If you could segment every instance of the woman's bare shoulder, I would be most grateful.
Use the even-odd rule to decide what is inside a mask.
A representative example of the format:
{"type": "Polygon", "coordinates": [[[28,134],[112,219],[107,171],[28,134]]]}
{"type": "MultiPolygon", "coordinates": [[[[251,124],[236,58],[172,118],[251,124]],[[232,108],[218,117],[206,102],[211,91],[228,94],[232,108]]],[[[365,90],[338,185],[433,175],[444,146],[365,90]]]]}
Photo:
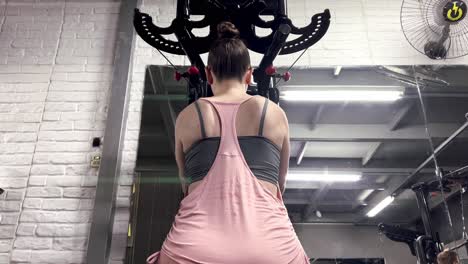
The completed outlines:
{"type": "MultiPolygon", "coordinates": [[[[261,108],[263,108],[264,104],[265,104],[265,100],[266,98],[262,96],[258,95],[254,95],[251,101],[255,101],[256,105],[257,105],[261,108]]],[[[282,109],[276,104],[272,101],[268,99],[269,100],[268,105],[268,109],[273,109],[273,111],[281,111],[282,109]]]]}
{"type": "MultiPolygon", "coordinates": [[[[265,135],[269,135],[271,137],[276,137],[280,135],[286,135],[288,130],[288,120],[284,110],[277,104],[270,100],[268,103],[268,107],[266,112],[264,124],[264,131],[270,131],[265,133],[265,135]]],[[[254,105],[254,108],[251,108],[252,112],[258,113],[258,115],[261,115],[263,109],[265,104],[265,97],[260,96],[256,96],[251,100],[256,102],[251,105],[254,105]]]]}
{"type": "Polygon", "coordinates": [[[189,120],[193,120],[193,115],[194,115],[196,110],[195,107],[195,103],[190,103],[192,104],[187,105],[178,115],[176,119],[176,129],[179,128],[183,128],[181,127],[187,124],[189,120]]]}
{"type": "Polygon", "coordinates": [[[280,121],[286,123],[287,125],[288,121],[287,116],[285,112],[278,104],[274,103],[271,101],[269,104],[269,113],[267,114],[270,114],[274,120],[280,121]]]}

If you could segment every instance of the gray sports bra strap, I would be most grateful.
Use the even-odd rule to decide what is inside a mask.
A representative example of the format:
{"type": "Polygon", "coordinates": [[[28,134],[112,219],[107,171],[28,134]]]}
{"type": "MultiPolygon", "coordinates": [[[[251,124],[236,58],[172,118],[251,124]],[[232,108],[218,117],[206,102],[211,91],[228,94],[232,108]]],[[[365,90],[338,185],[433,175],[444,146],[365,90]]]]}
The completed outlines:
{"type": "Polygon", "coordinates": [[[202,138],[206,138],[206,133],[204,123],[203,117],[201,111],[198,100],[196,102],[195,100],[195,105],[198,113],[199,119],[201,130],[201,132],[202,138]]]}
{"type": "Polygon", "coordinates": [[[261,136],[263,136],[263,130],[265,118],[268,105],[269,99],[267,98],[265,98],[265,102],[264,104],[262,113],[260,122],[259,131],[258,135],[261,136]]]}

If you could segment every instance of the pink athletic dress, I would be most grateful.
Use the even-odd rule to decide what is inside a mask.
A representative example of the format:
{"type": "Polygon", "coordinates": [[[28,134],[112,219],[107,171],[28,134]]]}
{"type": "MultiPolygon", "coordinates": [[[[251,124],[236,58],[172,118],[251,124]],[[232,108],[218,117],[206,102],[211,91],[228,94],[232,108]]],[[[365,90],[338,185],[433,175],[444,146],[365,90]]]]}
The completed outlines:
{"type": "MultiPolygon", "coordinates": [[[[242,102],[237,103],[216,102],[206,98],[202,98],[212,104],[219,116],[221,128],[221,140],[215,160],[207,175],[203,179],[199,186],[190,193],[182,200],[173,225],[164,242],[161,251],[176,263],[183,264],[201,263],[206,264],[309,264],[309,259],[301,245],[290,221],[279,190],[274,194],[261,185],[250,169],[241,151],[237,136],[235,123],[238,110],[242,102]]],[[[152,264],[156,263],[160,252],[156,252],[147,259],[147,263],[152,264]]]]}

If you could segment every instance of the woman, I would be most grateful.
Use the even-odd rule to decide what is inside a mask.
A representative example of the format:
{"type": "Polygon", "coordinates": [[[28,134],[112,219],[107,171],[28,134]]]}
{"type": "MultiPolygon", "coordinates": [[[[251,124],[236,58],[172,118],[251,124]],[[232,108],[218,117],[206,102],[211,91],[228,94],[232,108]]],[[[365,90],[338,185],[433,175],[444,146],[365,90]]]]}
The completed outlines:
{"type": "Polygon", "coordinates": [[[232,23],[224,22],[218,25],[218,38],[209,52],[206,74],[214,93],[213,97],[200,99],[183,110],[178,117],[176,124],[176,157],[185,196],[181,203],[173,225],[160,251],[148,257],[148,263],[169,264],[203,263],[212,264],[267,264],[299,264],[310,263],[295,233],[282,200],[289,159],[289,145],[288,122],[284,112],[275,104],[268,104],[269,100],[259,96],[251,96],[246,93],[246,87],[251,81],[252,71],[248,49],[239,38],[239,32],[232,23]]]}

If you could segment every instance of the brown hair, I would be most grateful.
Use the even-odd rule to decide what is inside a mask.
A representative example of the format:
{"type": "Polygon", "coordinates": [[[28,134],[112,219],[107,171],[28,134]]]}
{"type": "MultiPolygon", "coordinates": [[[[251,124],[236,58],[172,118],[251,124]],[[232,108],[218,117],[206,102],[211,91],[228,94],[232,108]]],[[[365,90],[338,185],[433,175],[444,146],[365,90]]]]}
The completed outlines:
{"type": "Polygon", "coordinates": [[[452,251],[444,251],[440,253],[439,253],[437,257],[437,263],[440,264],[454,264],[459,263],[458,256],[456,252],[452,251]]]}
{"type": "Polygon", "coordinates": [[[250,59],[249,52],[245,44],[239,37],[239,32],[235,25],[230,22],[222,22],[217,26],[218,38],[210,49],[208,57],[208,65],[218,80],[233,79],[241,81],[244,75],[250,67],[250,59]]]}

